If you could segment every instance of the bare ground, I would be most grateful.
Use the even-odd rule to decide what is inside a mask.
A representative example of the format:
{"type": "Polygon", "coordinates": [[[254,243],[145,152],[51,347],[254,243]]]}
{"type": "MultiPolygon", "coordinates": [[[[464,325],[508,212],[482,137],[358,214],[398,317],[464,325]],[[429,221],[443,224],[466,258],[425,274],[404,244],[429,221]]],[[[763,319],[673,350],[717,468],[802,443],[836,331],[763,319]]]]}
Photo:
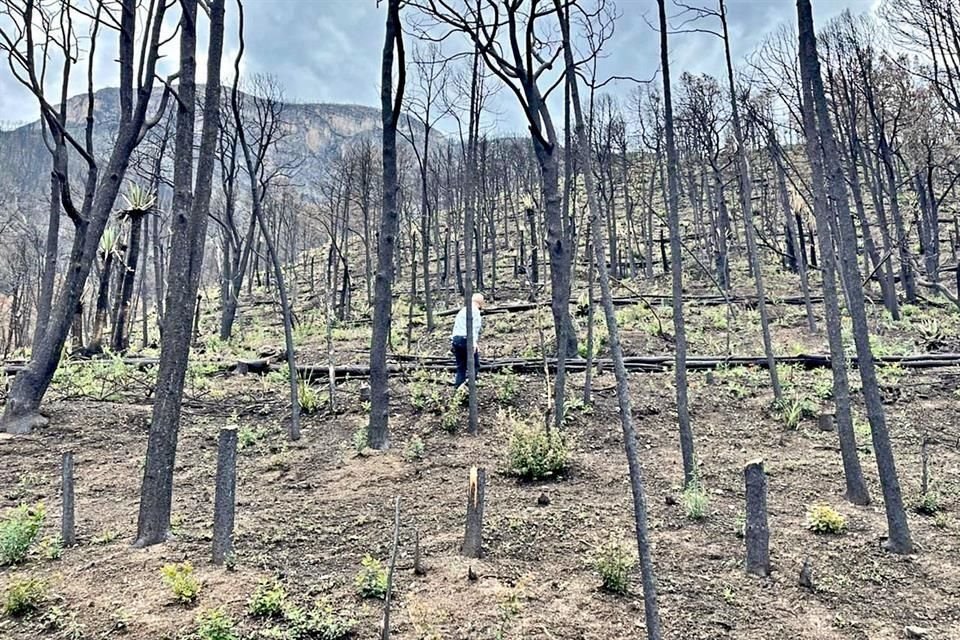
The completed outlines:
{"type": "MultiPolygon", "coordinates": [[[[249,634],[267,627],[246,616],[246,602],[262,577],[281,575],[291,597],[305,604],[322,594],[358,621],[357,638],[376,638],[381,603],[358,599],[351,584],[364,554],[388,558],[395,495],[401,496],[402,524],[393,629],[397,638],[642,638],[643,609],[638,575],[626,598],[603,593],[589,559],[595,547],[611,538],[630,541],[632,530],[629,487],[610,375],[596,379],[597,403],[592,413],[575,413],[568,428],[575,442],[572,469],[561,479],[547,483],[522,483],[505,473],[506,433],[497,418],[498,404],[492,388],[483,388],[481,436],[444,433],[436,416],[414,412],[403,385],[396,385],[392,452],[358,457],[348,443],[366,419],[353,382],[341,387],[344,415],[306,417],[302,442],[284,442],[282,407],[225,407],[201,402],[184,416],[176,473],[173,542],[147,550],[132,550],[149,406],[75,401],[51,404],[51,425],[30,436],[0,440],[0,507],[42,499],[48,504],[48,534],[57,531],[59,454],[67,448],[76,452],[79,545],[55,561],[34,557],[21,567],[1,570],[0,586],[21,575],[43,575],[57,604],[85,630],[85,637],[173,638],[191,631],[198,611],[223,605],[249,634]],[[269,430],[240,453],[235,571],[209,565],[217,430],[228,421],[269,430]],[[459,556],[468,468],[475,463],[490,469],[486,511],[486,559],[471,564],[479,580],[468,581],[469,562],[459,556]],[[190,559],[205,584],[194,608],[175,606],[158,573],[164,563],[190,559]],[[428,575],[419,578],[412,572],[413,530],[418,529],[428,575]],[[422,461],[406,460],[403,450],[416,435],[426,443],[422,461]],[[540,494],[549,496],[549,506],[538,505],[540,494]]],[[[890,639],[903,637],[907,624],[929,629],[929,638],[960,639],[960,542],[956,514],[960,482],[959,411],[953,389],[956,378],[932,373],[904,375],[901,395],[888,408],[903,487],[910,504],[918,498],[919,443],[923,433],[933,437],[932,468],[947,515],[937,520],[910,513],[910,524],[920,553],[898,558],[879,548],[886,527],[881,504],[859,508],[842,501],[842,472],[834,434],[818,432],[814,420],[786,433],[763,392],[707,384],[704,374],[692,375],[693,419],[703,482],[710,493],[709,516],[694,523],[667,497],[677,497],[681,478],[670,374],[638,374],[632,380],[665,638],[733,638],[890,639]],[[762,455],[768,472],[773,575],[768,580],[747,576],[742,569],[743,549],[734,525],[743,504],[742,464],[762,455]],[[815,503],[831,504],[848,518],[847,534],[820,537],[804,529],[807,507],[815,503]],[[797,584],[803,558],[809,558],[818,590],[811,592],[797,584]]],[[[522,415],[540,412],[543,379],[521,378],[516,410],[522,415]]],[[[36,617],[20,621],[0,619],[0,638],[34,638],[41,627],[36,617]]],[[[873,458],[863,455],[874,500],[881,498],[873,458]]],[[[218,384],[249,384],[229,379],[218,384]]]]}

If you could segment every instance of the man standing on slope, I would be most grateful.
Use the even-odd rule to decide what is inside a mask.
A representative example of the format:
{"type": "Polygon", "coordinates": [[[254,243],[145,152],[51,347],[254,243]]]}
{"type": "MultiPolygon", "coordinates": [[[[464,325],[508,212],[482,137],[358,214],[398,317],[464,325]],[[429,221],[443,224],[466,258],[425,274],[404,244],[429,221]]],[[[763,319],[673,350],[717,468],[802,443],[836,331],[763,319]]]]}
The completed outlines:
{"type": "MultiPolygon", "coordinates": [[[[457,369],[454,387],[459,388],[467,379],[467,309],[465,305],[457,314],[452,333],[452,350],[456,359],[457,369]]],[[[473,308],[472,321],[474,351],[475,375],[479,370],[478,344],[482,321],[480,312],[484,304],[484,296],[476,292],[472,297],[472,304],[473,308]]]]}

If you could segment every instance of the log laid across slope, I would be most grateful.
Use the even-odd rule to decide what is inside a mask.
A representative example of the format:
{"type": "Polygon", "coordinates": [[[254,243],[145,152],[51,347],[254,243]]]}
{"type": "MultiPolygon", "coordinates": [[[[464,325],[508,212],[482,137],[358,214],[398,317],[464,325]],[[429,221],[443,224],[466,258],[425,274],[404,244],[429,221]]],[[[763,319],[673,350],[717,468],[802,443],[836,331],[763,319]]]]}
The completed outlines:
{"type": "MultiPolygon", "coordinates": [[[[737,305],[751,307],[755,306],[758,300],[756,296],[729,296],[727,300],[723,296],[715,295],[692,295],[684,297],[684,302],[705,306],[718,306],[730,303],[737,305]]],[[[672,303],[672,297],[663,295],[652,295],[648,296],[626,296],[613,298],[614,306],[628,306],[641,303],[650,305],[667,306],[672,303]]],[[[542,307],[547,307],[551,303],[543,301],[539,302],[525,302],[508,304],[484,309],[483,315],[495,315],[527,311],[542,307]]],[[[803,297],[785,297],[783,298],[767,298],[767,305],[802,305],[806,303],[803,297]]],[[[455,308],[435,312],[435,317],[447,317],[456,315],[459,310],[455,308]]],[[[810,302],[816,304],[822,302],[822,297],[811,297],[810,302]]],[[[594,304],[600,305],[600,300],[594,300],[594,304]]],[[[571,301],[571,305],[575,305],[577,301],[571,301]]]]}
{"type": "MultiPolygon", "coordinates": [[[[448,356],[419,356],[393,353],[388,362],[388,374],[393,375],[409,374],[416,370],[455,371],[455,362],[448,356]]],[[[918,369],[952,367],[960,367],[960,353],[928,353],[899,356],[880,356],[873,359],[880,365],[897,365],[905,368],[918,369]]],[[[554,358],[521,358],[505,358],[481,362],[480,370],[486,372],[512,371],[516,373],[541,373],[545,365],[553,372],[557,366],[554,358]]],[[[767,367],[765,356],[693,356],[687,358],[687,370],[710,370],[726,367],[767,367]]],[[[264,374],[279,368],[273,358],[231,362],[207,363],[215,365],[213,373],[264,374]]],[[[665,372],[672,368],[673,358],[672,354],[624,356],[624,364],[629,372],[665,372]]],[[[801,354],[775,357],[777,364],[799,366],[809,369],[830,367],[830,356],[825,354],[801,354]]],[[[369,367],[364,364],[344,364],[334,366],[335,378],[369,376],[369,367]]],[[[328,364],[304,364],[297,367],[299,374],[306,379],[326,379],[330,368],[328,364]]],[[[125,365],[143,370],[158,365],[159,360],[151,358],[124,358],[125,365]]],[[[566,367],[572,371],[585,371],[588,362],[581,358],[567,358],[566,367]]],[[[8,362],[3,364],[3,373],[9,376],[14,375],[26,365],[21,362],[8,362]]],[[[592,362],[598,370],[609,370],[613,365],[609,359],[599,358],[592,362]]],[[[74,363],[92,363],[96,360],[81,360],[74,363]]],[[[857,358],[851,358],[851,364],[857,367],[857,358]]]]}

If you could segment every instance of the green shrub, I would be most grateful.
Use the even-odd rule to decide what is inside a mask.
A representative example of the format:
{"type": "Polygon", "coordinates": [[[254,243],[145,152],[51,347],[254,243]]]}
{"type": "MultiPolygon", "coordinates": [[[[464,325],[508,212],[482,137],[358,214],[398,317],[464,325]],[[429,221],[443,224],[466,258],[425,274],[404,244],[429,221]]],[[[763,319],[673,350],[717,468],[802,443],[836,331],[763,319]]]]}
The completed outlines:
{"type": "Polygon", "coordinates": [[[518,391],[519,382],[518,375],[509,369],[502,372],[493,374],[489,377],[490,381],[490,385],[494,390],[498,402],[503,403],[509,403],[514,400],[518,391]]]}
{"type": "Polygon", "coordinates": [[[238,447],[241,451],[258,445],[267,435],[267,429],[259,428],[255,428],[248,425],[239,426],[238,433],[238,447]]]}
{"type": "Polygon", "coordinates": [[[62,607],[54,606],[46,610],[39,618],[39,623],[45,631],[52,632],[59,632],[57,637],[63,640],[82,640],[85,636],[85,627],[77,621],[75,613],[65,611],[62,607]]]}
{"type": "Polygon", "coordinates": [[[366,598],[384,598],[387,592],[387,572],[380,561],[368,554],[361,560],[361,568],[355,578],[355,589],[359,596],[366,598]]]}
{"type": "Polygon", "coordinates": [[[555,430],[548,432],[523,420],[510,417],[505,418],[512,425],[508,445],[509,467],[512,473],[522,478],[531,480],[551,477],[566,468],[569,458],[569,450],[563,434],[555,430]]]}
{"type": "Polygon", "coordinates": [[[423,457],[425,446],[423,441],[419,436],[414,436],[408,443],[404,451],[404,457],[409,461],[419,460],[423,457]]]}
{"type": "Polygon", "coordinates": [[[631,574],[636,564],[636,559],[629,549],[618,543],[610,543],[599,548],[594,559],[594,566],[600,575],[603,589],[612,593],[623,595],[628,592],[631,574]]]}
{"type": "Polygon", "coordinates": [[[365,425],[361,425],[353,433],[351,441],[354,451],[359,454],[363,452],[369,445],[368,433],[365,425]]]}
{"type": "Polygon", "coordinates": [[[703,520],[706,516],[709,503],[709,496],[697,478],[694,478],[688,483],[681,496],[686,515],[690,520],[703,520]]]}
{"type": "Polygon", "coordinates": [[[463,384],[452,394],[446,406],[443,410],[441,417],[441,426],[447,433],[454,434],[459,426],[463,412],[463,405],[468,402],[469,396],[468,384],[463,384]]]}
{"type": "Polygon", "coordinates": [[[410,398],[411,404],[417,411],[427,411],[438,414],[442,412],[443,408],[443,400],[440,388],[428,371],[420,369],[413,372],[413,379],[410,385],[410,398]]]}
{"type": "Polygon", "coordinates": [[[824,505],[815,505],[808,510],[807,521],[806,525],[808,529],[818,534],[840,534],[844,532],[846,527],[846,521],[844,517],[830,506],[824,505]]]}
{"type": "Polygon", "coordinates": [[[39,610],[47,598],[47,587],[45,582],[38,578],[26,578],[22,579],[11,579],[4,595],[3,610],[6,615],[12,617],[20,617],[39,610]]]}
{"type": "Polygon", "coordinates": [[[796,396],[784,398],[777,407],[786,428],[791,429],[797,429],[804,419],[813,417],[816,413],[817,409],[816,405],[811,399],[806,396],[796,396]]]}
{"type": "Polygon", "coordinates": [[[300,408],[303,413],[308,415],[316,413],[323,404],[320,394],[315,387],[309,384],[306,380],[300,379],[298,383],[298,401],[300,408]]]}
{"type": "Polygon", "coordinates": [[[941,511],[939,496],[935,491],[929,491],[920,497],[915,507],[916,512],[923,515],[932,516],[941,511]]]}
{"type": "Polygon", "coordinates": [[[164,565],[161,570],[163,581],[171,591],[176,601],[183,603],[191,603],[195,601],[199,594],[201,587],[200,583],[193,574],[193,568],[191,562],[164,565]]]}
{"type": "Polygon", "coordinates": [[[32,506],[22,505],[14,509],[0,521],[0,566],[19,564],[25,559],[30,548],[37,539],[45,519],[45,508],[42,502],[32,506]]]}
{"type": "Polygon", "coordinates": [[[197,618],[198,629],[196,634],[197,640],[237,640],[238,636],[236,631],[234,622],[224,610],[219,608],[201,612],[197,618]]]}
{"type": "Polygon", "coordinates": [[[63,551],[62,538],[58,535],[53,536],[42,539],[38,545],[38,548],[43,557],[48,560],[56,560],[62,557],[63,551]]]}
{"type": "Polygon", "coordinates": [[[287,596],[283,586],[278,580],[261,581],[248,603],[249,612],[252,616],[262,618],[279,618],[283,616],[287,601],[287,596]]]}
{"type": "Polygon", "coordinates": [[[290,609],[288,613],[288,621],[291,627],[292,635],[299,640],[342,640],[351,636],[356,625],[356,621],[337,612],[329,602],[322,600],[315,603],[314,607],[308,611],[303,611],[297,608],[290,609]]]}

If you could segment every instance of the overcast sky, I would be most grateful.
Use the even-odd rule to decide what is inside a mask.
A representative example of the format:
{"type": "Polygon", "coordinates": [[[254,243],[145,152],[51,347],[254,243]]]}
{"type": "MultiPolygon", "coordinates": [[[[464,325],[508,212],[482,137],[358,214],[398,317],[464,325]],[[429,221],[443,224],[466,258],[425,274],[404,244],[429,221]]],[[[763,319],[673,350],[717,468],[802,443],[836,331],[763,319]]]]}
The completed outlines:
{"type": "MultiPolygon", "coordinates": [[[[245,4],[246,22],[244,74],[265,73],[277,76],[288,98],[304,102],[337,102],[377,106],[379,102],[379,69],[384,27],[385,3],[378,8],[375,0],[247,0],[245,4]]],[[[650,79],[659,67],[658,36],[647,23],[656,21],[656,0],[614,0],[620,17],[600,68],[600,76],[619,75],[650,79]]],[[[782,24],[796,22],[795,0],[727,0],[735,63],[754,50],[766,35],[782,24]]],[[[722,73],[722,47],[718,39],[705,33],[688,33],[671,36],[671,63],[674,80],[682,71],[722,73]]],[[[0,124],[22,123],[36,118],[35,101],[14,81],[4,59],[0,71],[0,124]]],[[[504,93],[494,102],[489,124],[501,131],[521,131],[523,124],[512,96],[504,93]]],[[[856,13],[870,10],[878,0],[813,0],[815,20],[821,25],[847,8],[856,13]]],[[[99,45],[96,86],[116,86],[116,46],[99,45]]],[[[228,0],[228,37],[224,62],[225,74],[232,74],[232,57],[236,52],[236,5],[228,0]]],[[[631,88],[622,83],[611,91],[626,94],[631,88]]],[[[175,49],[167,59],[167,66],[175,65],[175,49]]],[[[202,54],[197,63],[206,64],[202,54]]],[[[707,5],[715,0],[698,0],[707,5]]]]}

